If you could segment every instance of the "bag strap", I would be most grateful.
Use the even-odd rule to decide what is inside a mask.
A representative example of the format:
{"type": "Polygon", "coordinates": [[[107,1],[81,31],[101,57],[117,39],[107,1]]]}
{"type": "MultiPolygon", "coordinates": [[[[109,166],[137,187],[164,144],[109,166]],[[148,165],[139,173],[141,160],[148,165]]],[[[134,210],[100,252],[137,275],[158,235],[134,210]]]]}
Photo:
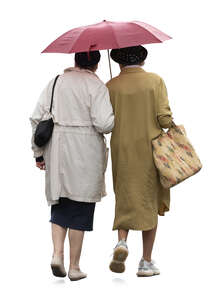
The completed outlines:
{"type": "Polygon", "coordinates": [[[57,80],[60,75],[57,75],[55,78],[52,89],[51,103],[50,106],[50,112],[51,114],[53,102],[54,92],[55,87],[57,80]]]}

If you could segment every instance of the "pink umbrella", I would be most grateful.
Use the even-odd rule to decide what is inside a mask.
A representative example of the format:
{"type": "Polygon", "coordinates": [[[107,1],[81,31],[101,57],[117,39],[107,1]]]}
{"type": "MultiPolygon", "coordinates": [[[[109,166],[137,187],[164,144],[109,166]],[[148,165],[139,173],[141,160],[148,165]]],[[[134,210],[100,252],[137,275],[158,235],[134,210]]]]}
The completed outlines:
{"type": "MultiPolygon", "coordinates": [[[[109,51],[108,49],[121,48],[143,44],[159,43],[172,38],[156,28],[148,24],[141,22],[137,21],[127,22],[111,22],[104,20],[104,21],[96,24],[85,26],[79,27],[71,30],[65,33],[59,37],[48,46],[42,53],[66,53],[87,52],[97,50],[102,50],[107,49],[108,51],[108,58],[109,56],[109,51]]],[[[111,71],[110,59],[109,58],[110,73],[111,71]]],[[[112,78],[112,72],[111,75],[112,78]]]]}

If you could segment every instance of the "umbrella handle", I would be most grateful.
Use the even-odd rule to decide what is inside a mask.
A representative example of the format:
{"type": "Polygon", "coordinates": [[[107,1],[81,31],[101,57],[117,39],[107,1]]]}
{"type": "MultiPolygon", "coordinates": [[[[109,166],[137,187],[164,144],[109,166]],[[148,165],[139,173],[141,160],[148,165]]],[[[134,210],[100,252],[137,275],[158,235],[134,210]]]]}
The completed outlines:
{"type": "Polygon", "coordinates": [[[111,63],[110,59],[109,50],[107,48],[108,57],[109,65],[111,80],[112,78],[112,74],[111,63]]]}

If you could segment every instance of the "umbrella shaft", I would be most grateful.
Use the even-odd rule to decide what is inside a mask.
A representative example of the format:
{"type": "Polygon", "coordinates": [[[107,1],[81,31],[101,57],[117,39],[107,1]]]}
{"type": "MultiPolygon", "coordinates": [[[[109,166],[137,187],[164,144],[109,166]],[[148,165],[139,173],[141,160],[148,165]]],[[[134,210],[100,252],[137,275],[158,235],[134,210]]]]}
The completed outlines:
{"type": "Polygon", "coordinates": [[[107,50],[108,56],[109,65],[111,80],[112,78],[112,74],[111,63],[110,59],[109,50],[107,50]]]}

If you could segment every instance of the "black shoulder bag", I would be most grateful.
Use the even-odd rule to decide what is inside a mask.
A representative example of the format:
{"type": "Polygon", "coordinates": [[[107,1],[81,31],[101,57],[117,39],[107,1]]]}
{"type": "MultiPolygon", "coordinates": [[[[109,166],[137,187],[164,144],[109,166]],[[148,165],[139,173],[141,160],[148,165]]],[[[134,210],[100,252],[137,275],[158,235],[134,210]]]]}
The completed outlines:
{"type": "MultiPolygon", "coordinates": [[[[48,142],[52,135],[54,124],[53,119],[51,118],[47,120],[40,121],[36,128],[35,134],[34,137],[34,142],[38,147],[42,147],[43,146],[48,142]]],[[[54,91],[55,87],[57,79],[58,79],[59,75],[57,75],[54,81],[53,87],[52,88],[52,92],[50,108],[50,112],[51,114],[53,101],[54,91]]]]}

